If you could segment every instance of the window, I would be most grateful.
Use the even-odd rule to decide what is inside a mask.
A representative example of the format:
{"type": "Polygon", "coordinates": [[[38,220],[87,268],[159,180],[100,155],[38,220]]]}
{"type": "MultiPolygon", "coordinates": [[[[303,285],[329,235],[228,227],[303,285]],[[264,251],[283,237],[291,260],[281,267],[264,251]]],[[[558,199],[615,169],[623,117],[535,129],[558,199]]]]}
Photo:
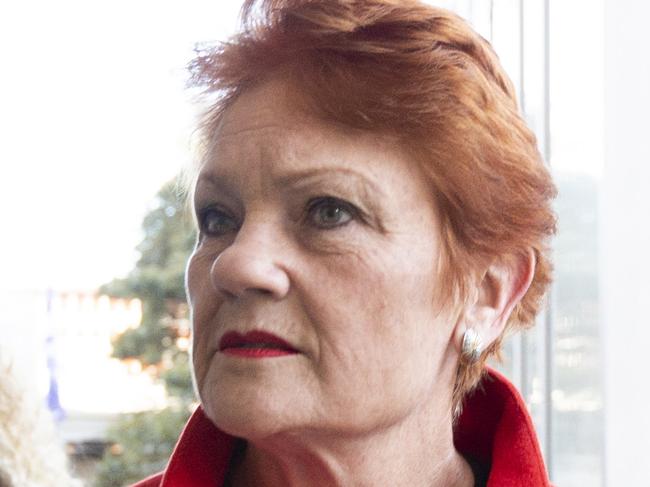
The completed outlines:
{"type": "Polygon", "coordinates": [[[491,42],[518,91],[519,101],[526,119],[537,135],[540,149],[551,168],[559,191],[556,208],[559,218],[559,231],[554,243],[555,277],[546,312],[541,315],[535,328],[511,338],[507,345],[504,364],[498,365],[517,385],[529,405],[548,467],[554,482],[565,487],[599,486],[604,484],[603,459],[603,397],[598,308],[598,200],[599,180],[604,155],[602,146],[592,142],[603,138],[603,107],[600,102],[603,86],[603,49],[602,2],[562,2],[558,0],[459,0],[432,3],[453,10],[470,21],[476,30],[491,42]],[[579,37],[575,33],[577,19],[581,19],[579,37]]]}

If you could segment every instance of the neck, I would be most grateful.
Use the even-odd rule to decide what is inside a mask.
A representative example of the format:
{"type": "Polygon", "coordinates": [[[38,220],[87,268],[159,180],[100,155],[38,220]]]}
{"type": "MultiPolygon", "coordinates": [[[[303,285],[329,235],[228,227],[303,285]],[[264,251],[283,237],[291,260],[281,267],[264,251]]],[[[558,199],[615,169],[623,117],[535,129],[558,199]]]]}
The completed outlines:
{"type": "Polygon", "coordinates": [[[315,487],[392,485],[390,486],[470,487],[475,484],[469,465],[454,448],[450,416],[436,425],[411,420],[372,433],[353,437],[317,434],[299,435],[282,435],[259,442],[248,443],[240,463],[233,466],[231,481],[232,487],[285,487],[311,485],[315,487]]]}

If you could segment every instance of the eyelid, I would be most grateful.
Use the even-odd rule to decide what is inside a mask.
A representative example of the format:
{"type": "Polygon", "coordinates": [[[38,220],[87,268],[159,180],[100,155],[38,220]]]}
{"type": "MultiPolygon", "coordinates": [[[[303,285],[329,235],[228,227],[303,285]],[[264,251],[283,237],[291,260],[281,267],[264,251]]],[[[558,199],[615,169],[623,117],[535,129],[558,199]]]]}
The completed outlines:
{"type": "Polygon", "coordinates": [[[235,214],[236,212],[232,211],[228,206],[218,202],[207,202],[205,203],[199,203],[195,204],[195,209],[196,217],[198,218],[205,215],[205,213],[211,210],[219,211],[228,215],[232,217],[232,218],[236,218],[235,214]]]}
{"type": "Polygon", "coordinates": [[[330,203],[338,205],[345,208],[351,212],[359,212],[355,205],[341,198],[334,196],[326,195],[310,198],[307,204],[307,209],[309,210],[322,203],[330,203]]]}

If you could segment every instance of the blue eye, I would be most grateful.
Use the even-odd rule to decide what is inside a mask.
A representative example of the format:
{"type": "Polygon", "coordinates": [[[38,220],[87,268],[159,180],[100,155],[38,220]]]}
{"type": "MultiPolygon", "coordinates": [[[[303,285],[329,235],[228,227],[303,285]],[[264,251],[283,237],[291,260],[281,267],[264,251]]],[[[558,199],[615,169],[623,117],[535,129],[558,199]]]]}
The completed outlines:
{"type": "Polygon", "coordinates": [[[357,213],[353,205],[333,197],[323,197],[314,199],[309,203],[307,215],[310,223],[319,228],[327,229],[339,227],[345,225],[355,217],[357,213]]]}
{"type": "Polygon", "coordinates": [[[199,225],[201,233],[207,236],[216,237],[224,235],[238,230],[238,225],[235,219],[225,212],[216,208],[207,208],[199,211],[199,225]]]}

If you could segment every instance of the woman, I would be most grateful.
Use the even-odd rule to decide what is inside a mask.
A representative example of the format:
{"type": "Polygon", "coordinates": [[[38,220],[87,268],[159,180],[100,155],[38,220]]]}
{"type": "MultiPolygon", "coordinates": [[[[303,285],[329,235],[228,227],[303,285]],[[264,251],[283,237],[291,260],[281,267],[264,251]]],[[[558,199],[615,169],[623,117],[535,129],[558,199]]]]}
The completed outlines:
{"type": "Polygon", "coordinates": [[[165,472],[137,484],[171,486],[547,486],[548,481],[530,419],[519,395],[503,377],[485,367],[486,359],[498,353],[505,332],[531,325],[551,276],[546,244],[556,224],[549,204],[555,192],[531,133],[519,115],[512,87],[488,44],[452,13],[411,1],[373,0],[262,1],[260,5],[251,0],[243,6],[244,30],[227,44],[201,52],[193,64],[194,82],[218,98],[204,123],[205,151],[192,192],[200,237],[187,268],[187,289],[192,311],[194,381],[202,404],[185,428],[165,472]]]}

